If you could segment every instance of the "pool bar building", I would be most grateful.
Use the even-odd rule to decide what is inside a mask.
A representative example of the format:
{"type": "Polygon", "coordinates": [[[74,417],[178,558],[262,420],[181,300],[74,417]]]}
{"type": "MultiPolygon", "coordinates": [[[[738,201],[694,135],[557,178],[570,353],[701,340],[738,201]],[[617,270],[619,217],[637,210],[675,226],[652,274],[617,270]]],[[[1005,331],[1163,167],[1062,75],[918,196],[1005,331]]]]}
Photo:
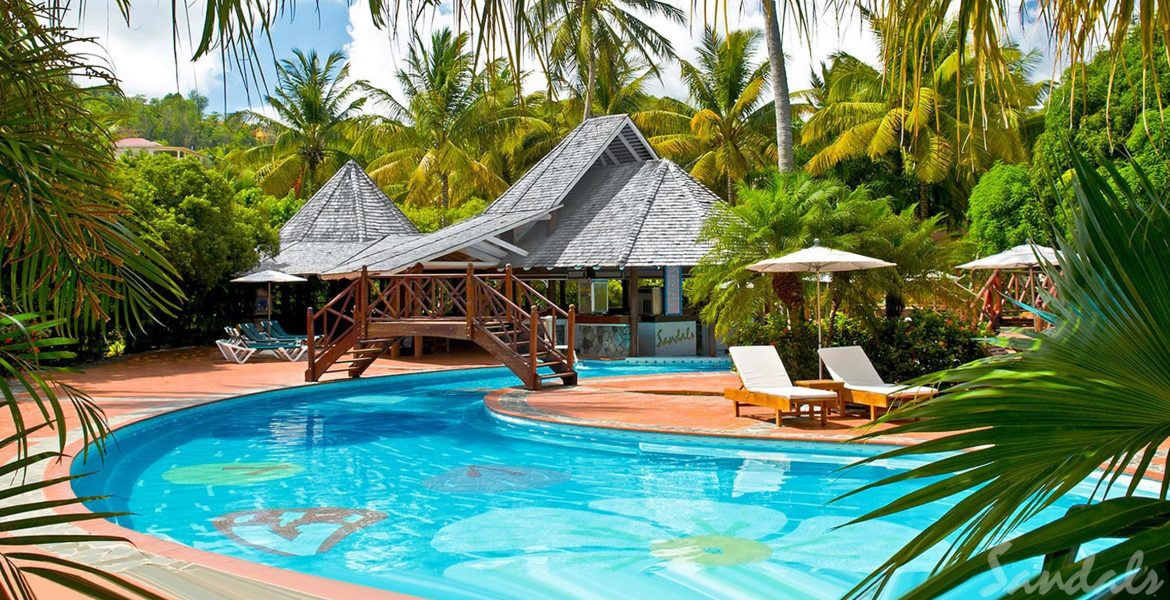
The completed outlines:
{"type": "Polygon", "coordinates": [[[658,157],[628,115],[591,118],[579,125],[481,214],[424,235],[354,162],[346,164],[281,228],[281,253],[264,261],[257,269],[273,269],[297,275],[350,282],[331,302],[311,310],[308,324],[318,338],[306,377],[313,380],[334,369],[356,376],[383,351],[395,355],[407,347],[419,353],[425,337],[470,339],[494,353],[516,371],[527,370],[526,383],[539,387],[538,367],[546,380],[567,372],[574,357],[687,356],[714,354],[715,341],[683,299],[682,282],[710,247],[699,242],[699,230],[720,199],[673,162],[658,157]]]}

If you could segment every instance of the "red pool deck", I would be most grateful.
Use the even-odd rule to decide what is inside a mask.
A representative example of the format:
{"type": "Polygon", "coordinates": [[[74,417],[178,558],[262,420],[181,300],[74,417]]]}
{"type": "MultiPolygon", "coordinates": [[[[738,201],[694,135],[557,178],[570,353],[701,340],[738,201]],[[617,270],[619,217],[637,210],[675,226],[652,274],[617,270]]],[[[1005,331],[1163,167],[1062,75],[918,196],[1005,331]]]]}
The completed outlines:
{"type": "MultiPolygon", "coordinates": [[[[497,390],[484,399],[489,409],[507,417],[612,429],[780,440],[846,442],[872,425],[861,415],[830,419],[825,427],[815,418],[787,418],[783,428],[776,428],[769,409],[745,407],[740,418],[734,417],[730,402],[722,398],[723,387],[738,387],[738,379],[730,373],[694,373],[585,380],[577,387],[554,387],[538,392],[516,389],[497,390]]],[[[70,531],[121,536],[132,543],[45,547],[53,552],[120,574],[175,598],[269,598],[292,599],[321,598],[396,598],[400,595],[252,563],[183,546],[97,520],[66,526],[70,531]]],[[[143,354],[93,365],[82,372],[63,375],[62,380],[93,396],[114,428],[171,411],[247,393],[304,384],[304,364],[262,359],[239,365],[223,361],[214,348],[194,348],[143,354]]],[[[423,360],[378,360],[367,372],[368,376],[493,365],[490,356],[479,353],[428,355],[423,360]]],[[[36,579],[36,588],[42,597],[55,599],[77,597],[50,583],[36,579]]],[[[47,478],[69,473],[68,459],[30,473],[29,478],[47,478]]],[[[68,483],[47,489],[40,500],[73,497],[68,483]]],[[[918,436],[883,436],[871,443],[912,444],[925,438],[918,436]]],[[[75,419],[70,419],[69,455],[79,451],[81,445],[75,419]]],[[[43,435],[33,450],[54,449],[57,440],[43,435]]],[[[0,415],[0,433],[13,430],[10,415],[0,415]]],[[[1160,480],[1166,452],[1163,447],[1155,475],[1160,480]]],[[[27,401],[22,410],[32,418],[36,409],[27,401]]]]}

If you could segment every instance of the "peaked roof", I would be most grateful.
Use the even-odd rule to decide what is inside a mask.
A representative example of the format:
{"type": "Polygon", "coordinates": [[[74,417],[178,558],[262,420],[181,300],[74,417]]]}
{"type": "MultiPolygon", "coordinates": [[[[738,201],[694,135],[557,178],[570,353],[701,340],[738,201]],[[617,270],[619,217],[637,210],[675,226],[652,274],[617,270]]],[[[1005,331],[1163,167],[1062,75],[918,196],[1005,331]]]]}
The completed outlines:
{"type": "Polygon", "coordinates": [[[393,239],[393,236],[372,245],[325,273],[328,275],[342,275],[359,271],[364,266],[372,273],[392,273],[464,248],[544,216],[548,211],[529,210],[498,213],[483,213],[426,235],[408,239],[393,239]]]}
{"type": "Polygon", "coordinates": [[[320,188],[282,228],[280,234],[282,246],[299,242],[373,242],[389,235],[418,235],[417,228],[352,159],[341,167],[335,175],[320,188]]]}
{"type": "Polygon", "coordinates": [[[584,121],[570,132],[557,146],[539,161],[486,209],[487,214],[518,210],[550,210],[555,208],[586,172],[599,161],[605,164],[633,163],[658,158],[626,114],[594,117],[584,121]]]}
{"type": "Polygon", "coordinates": [[[699,230],[719,198],[671,161],[658,159],[636,163],[615,165],[597,165],[590,169],[565,199],[564,207],[557,212],[556,224],[552,232],[540,237],[531,234],[520,244],[530,251],[527,256],[511,255],[505,260],[519,267],[550,267],[571,269],[597,266],[623,268],[627,267],[694,266],[709,250],[709,245],[697,242],[699,230]]]}

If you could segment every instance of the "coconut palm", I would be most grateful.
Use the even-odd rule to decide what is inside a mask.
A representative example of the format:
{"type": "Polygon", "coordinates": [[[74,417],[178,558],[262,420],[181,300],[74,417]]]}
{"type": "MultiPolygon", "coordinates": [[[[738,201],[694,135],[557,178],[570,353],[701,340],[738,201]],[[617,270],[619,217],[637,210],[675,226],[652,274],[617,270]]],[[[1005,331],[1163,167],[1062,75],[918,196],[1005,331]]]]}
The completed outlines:
{"type": "Polygon", "coordinates": [[[4,2],[5,24],[0,29],[0,132],[0,214],[6,233],[0,263],[0,413],[0,453],[6,458],[0,468],[0,528],[5,534],[0,550],[0,597],[24,599],[35,595],[26,576],[34,575],[96,598],[135,592],[154,599],[158,596],[118,576],[38,549],[43,545],[115,541],[108,536],[62,534],[39,528],[110,516],[86,512],[80,506],[87,498],[32,502],[21,496],[72,479],[67,477],[41,483],[25,479],[26,470],[63,457],[69,429],[79,427],[84,441],[102,452],[108,429],[101,411],[89,397],[55,379],[51,362],[71,358],[72,335],[99,332],[108,323],[135,327],[156,314],[172,312],[181,296],[172,268],[112,191],[110,177],[115,164],[111,139],[99,119],[86,108],[90,92],[77,84],[82,78],[101,81],[108,90],[117,90],[112,73],[83,59],[85,43],[57,24],[57,12],[46,6],[4,2]],[[51,507],[65,510],[46,514],[51,507]]]}
{"type": "Polygon", "coordinates": [[[275,116],[248,111],[247,116],[271,133],[271,142],[234,153],[228,157],[230,162],[256,167],[260,185],[266,193],[282,196],[292,189],[299,198],[309,195],[351,158],[350,151],[359,111],[366,99],[358,96],[360,82],[349,82],[349,66],[340,52],[332,52],[322,61],[314,49],[306,52],[294,48],[293,58],[282,60],[277,69],[278,86],[273,95],[266,98],[266,103],[275,116]]]}
{"type": "Polygon", "coordinates": [[[498,64],[491,64],[482,72],[476,72],[467,33],[455,34],[444,28],[433,33],[429,40],[416,39],[409,49],[405,67],[397,75],[407,99],[402,103],[384,90],[371,90],[370,94],[390,110],[390,117],[364,135],[357,148],[380,148],[384,150],[368,167],[370,176],[383,187],[399,186],[407,203],[420,206],[437,206],[445,212],[473,196],[490,200],[507,189],[500,150],[509,127],[538,126],[535,120],[525,117],[511,102],[511,90],[507,75],[501,75],[498,64]]]}
{"type": "Polygon", "coordinates": [[[1036,556],[1063,555],[1047,565],[1049,582],[1058,573],[1066,582],[1075,571],[1087,583],[1111,580],[1101,575],[1106,568],[1140,581],[1154,570],[1165,586],[1164,563],[1170,559],[1165,530],[1170,504],[1166,482],[1150,497],[1138,497],[1138,483],[1149,474],[1170,436],[1170,286],[1163,267],[1170,259],[1170,204],[1163,189],[1149,182],[1138,168],[1138,183],[1132,186],[1112,165],[1099,169],[1079,156],[1074,157],[1076,199],[1069,238],[1058,241],[1061,267],[1044,269],[1057,291],[1046,299],[1053,327],[1024,341],[1025,352],[969,365],[937,375],[935,379],[956,384],[933,400],[898,412],[893,418],[910,418],[884,433],[930,432],[931,441],[875,456],[871,460],[946,452],[949,456],[866,487],[879,487],[895,482],[922,481],[916,492],[866,514],[860,521],[885,516],[937,501],[948,502],[949,509],[854,591],[861,597],[886,584],[892,574],[937,541],[953,540],[943,568],[904,598],[936,598],[962,581],[991,568],[993,552],[1002,566],[1036,556]],[[1089,502],[1049,524],[1001,545],[1004,539],[1075,486],[1086,480],[1097,486],[1089,502]],[[1077,546],[1105,538],[1121,538],[1100,551],[1076,551],[1077,546]],[[1128,563],[1138,551],[1143,552],[1140,568],[1128,563]]]}
{"type": "MultiPolygon", "coordinates": [[[[936,41],[931,59],[922,63],[920,84],[903,97],[900,90],[887,84],[891,76],[848,54],[836,54],[823,85],[823,102],[802,127],[802,142],[818,150],[805,167],[812,174],[822,174],[846,160],[857,158],[885,161],[915,176],[920,183],[920,217],[930,214],[930,185],[956,181],[964,190],[973,185],[978,176],[999,161],[1010,163],[1028,160],[1027,145],[1020,134],[1028,110],[1038,102],[1043,85],[1027,81],[1036,58],[1007,46],[1001,52],[1014,58],[1009,98],[999,99],[986,108],[972,105],[973,88],[980,84],[962,67],[957,26],[950,26],[936,41]]],[[[885,31],[876,29],[885,54],[895,52],[885,31]]]]}
{"type": "Polygon", "coordinates": [[[636,121],[650,130],[668,128],[672,123],[678,132],[652,136],[649,141],[659,153],[686,166],[694,177],[713,189],[720,190],[729,201],[734,201],[734,188],[751,172],[766,168],[775,162],[775,146],[768,133],[774,116],[771,104],[764,102],[768,64],[752,65],[751,56],[760,42],[760,33],[754,30],[732,31],[725,38],[708,26],[700,39],[697,64],[680,60],[683,81],[687,86],[695,108],[680,105],[681,110],[650,110],[637,114],[636,121]]]}
{"type": "Polygon", "coordinates": [[[539,35],[533,44],[534,50],[547,49],[550,60],[564,70],[575,69],[582,82],[583,118],[588,119],[594,114],[599,54],[606,53],[611,56],[623,54],[622,49],[630,47],[638,58],[648,64],[655,64],[658,60],[673,58],[675,54],[672,43],[665,35],[643,20],[644,17],[660,17],[672,22],[685,23],[685,15],[679,8],[660,0],[629,0],[621,3],[616,0],[537,0],[533,12],[539,35]]]}
{"type": "Polygon", "coordinates": [[[853,189],[833,179],[815,178],[803,172],[775,173],[762,189],[742,188],[738,205],[720,205],[701,231],[701,239],[712,244],[712,249],[693,271],[687,292],[692,298],[705,301],[701,315],[705,321],[715,323],[717,335],[726,336],[734,327],[782,307],[792,323],[804,320],[807,292],[798,273],[757,273],[744,268],[752,263],[810,246],[818,238],[823,245],[892,261],[899,260],[897,268],[850,274],[848,284],[837,277],[827,291],[836,308],[859,315],[871,315],[883,298],[900,307],[907,297],[923,297],[937,281],[925,275],[952,266],[957,248],[942,234],[938,219],[917,220],[910,213],[893,213],[887,199],[874,197],[864,185],[853,189]],[[937,249],[910,261],[909,256],[922,250],[923,240],[936,238],[937,249]]]}

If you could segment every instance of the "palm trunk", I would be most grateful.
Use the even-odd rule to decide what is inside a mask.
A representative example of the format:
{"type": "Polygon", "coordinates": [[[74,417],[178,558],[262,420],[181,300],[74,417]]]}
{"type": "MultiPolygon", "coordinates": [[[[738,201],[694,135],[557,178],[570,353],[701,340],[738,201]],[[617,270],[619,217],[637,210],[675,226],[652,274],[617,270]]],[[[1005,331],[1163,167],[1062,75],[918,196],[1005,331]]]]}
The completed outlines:
{"type": "Polygon", "coordinates": [[[584,108],[583,119],[587,120],[593,117],[592,105],[596,82],[596,60],[595,53],[590,51],[587,60],[587,76],[584,103],[584,108]]]}
{"type": "Polygon", "coordinates": [[[778,167],[781,172],[791,171],[795,169],[793,146],[791,106],[784,57],[784,53],[775,0],[762,0],[767,22],[765,28],[771,80],[774,97],[778,167]]]}
{"type": "Polygon", "coordinates": [[[930,195],[929,186],[923,183],[919,183],[919,206],[918,210],[920,219],[925,219],[929,217],[930,209],[930,195]]]}
{"type": "Polygon", "coordinates": [[[446,226],[447,215],[450,204],[450,193],[449,176],[445,173],[440,176],[441,186],[441,203],[440,226],[446,226]]]}
{"type": "Polygon", "coordinates": [[[790,325],[794,325],[803,321],[806,302],[800,277],[795,273],[772,273],[772,280],[773,291],[780,303],[786,308],[790,325]]]}

